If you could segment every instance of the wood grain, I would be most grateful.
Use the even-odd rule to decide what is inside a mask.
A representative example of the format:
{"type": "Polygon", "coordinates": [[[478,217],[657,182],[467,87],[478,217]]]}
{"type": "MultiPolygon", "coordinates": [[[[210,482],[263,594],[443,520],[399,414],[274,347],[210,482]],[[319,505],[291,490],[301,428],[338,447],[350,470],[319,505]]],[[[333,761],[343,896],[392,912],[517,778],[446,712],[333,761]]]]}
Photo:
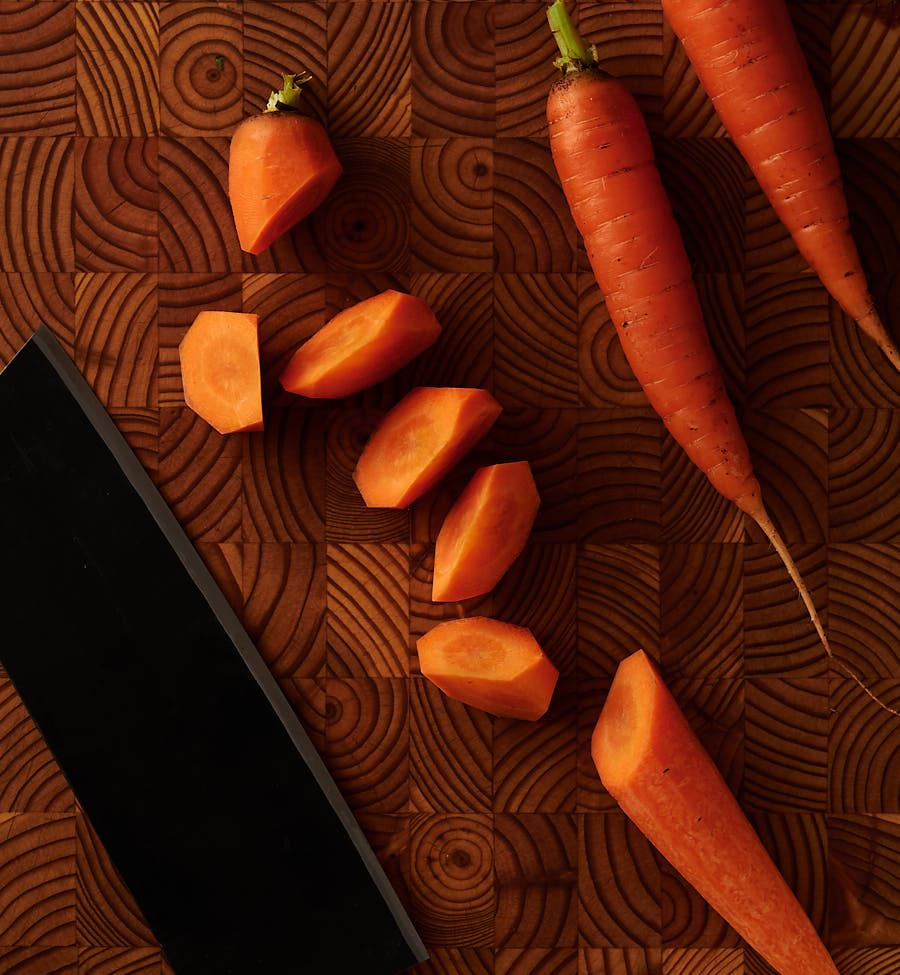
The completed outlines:
{"type": "Polygon", "coordinates": [[[495,817],[494,840],[494,860],[497,890],[494,942],[497,949],[520,947],[574,947],[577,939],[577,823],[574,815],[500,814],[495,817]]]}
{"type": "Polygon", "coordinates": [[[618,809],[617,803],[604,788],[597,773],[591,751],[593,731],[609,691],[611,679],[586,677],[579,674],[577,678],[578,700],[577,707],[576,812],[603,812],[618,809]]]}
{"type": "Polygon", "coordinates": [[[78,949],[74,945],[70,947],[0,947],[0,964],[5,975],[78,975],[77,964],[78,949]]]}
{"type": "Polygon", "coordinates": [[[889,975],[900,962],[900,950],[893,948],[871,947],[873,948],[836,948],[832,953],[841,975],[889,975]]]}
{"type": "Polygon", "coordinates": [[[95,948],[80,949],[78,956],[78,975],[162,975],[162,957],[159,949],[149,948],[95,948]]]}
{"type": "Polygon", "coordinates": [[[158,140],[154,138],[94,138],[75,140],[75,202],[74,229],[76,266],[78,270],[117,270],[150,271],[158,268],[158,140]]]}
{"type": "Polygon", "coordinates": [[[28,0],[28,2],[4,3],[0,9],[0,47],[5,53],[0,74],[0,134],[5,135],[29,133],[38,128],[47,136],[73,134],[75,129],[75,3],[46,4],[28,0]]]}
{"type": "Polygon", "coordinates": [[[76,95],[77,133],[86,136],[153,136],[160,131],[160,88],[159,65],[160,37],[160,4],[156,2],[138,4],[113,0],[113,2],[72,4],[76,17],[77,91],[76,95]]]}
{"type": "Polygon", "coordinates": [[[663,88],[662,111],[664,136],[671,138],[690,138],[694,139],[724,137],[725,131],[711,102],[701,85],[683,47],[666,20],[663,32],[663,88]]]}
{"type": "Polygon", "coordinates": [[[493,5],[476,2],[412,4],[411,31],[412,74],[412,132],[414,137],[449,136],[457,135],[490,138],[495,133],[495,58],[493,5]]]}
{"type": "Polygon", "coordinates": [[[742,949],[736,948],[672,948],[663,950],[663,975],[744,975],[744,959],[742,949]]]}
{"type": "Polygon", "coordinates": [[[575,949],[551,949],[532,948],[528,949],[502,949],[496,953],[494,963],[494,975],[578,975],[577,960],[577,953],[575,949]]]}
{"type": "Polygon", "coordinates": [[[0,363],[6,365],[40,323],[46,324],[70,355],[74,357],[75,325],[74,283],[72,274],[40,272],[36,273],[0,273],[0,363]]]}
{"type": "Polygon", "coordinates": [[[662,951],[658,948],[584,948],[579,950],[579,975],[662,975],[662,951]]]}
{"type": "Polygon", "coordinates": [[[494,955],[490,948],[439,948],[429,949],[429,960],[413,968],[415,975],[494,975],[494,955]]]}

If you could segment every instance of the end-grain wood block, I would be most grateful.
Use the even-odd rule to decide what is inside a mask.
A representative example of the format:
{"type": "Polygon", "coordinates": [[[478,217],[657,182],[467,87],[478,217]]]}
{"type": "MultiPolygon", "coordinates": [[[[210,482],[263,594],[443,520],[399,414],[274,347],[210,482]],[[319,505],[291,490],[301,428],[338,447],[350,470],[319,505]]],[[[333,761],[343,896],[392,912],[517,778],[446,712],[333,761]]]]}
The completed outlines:
{"type": "Polygon", "coordinates": [[[528,948],[524,949],[501,949],[496,953],[494,961],[494,975],[578,975],[577,949],[561,948],[528,948]]]}
{"type": "Polygon", "coordinates": [[[78,948],[73,945],[69,947],[0,947],[0,963],[6,971],[20,975],[78,975],[78,948]]]}
{"type": "Polygon", "coordinates": [[[70,355],[74,358],[75,320],[74,275],[66,273],[42,272],[11,273],[0,273],[0,362],[6,365],[39,325],[46,324],[70,355]]]}

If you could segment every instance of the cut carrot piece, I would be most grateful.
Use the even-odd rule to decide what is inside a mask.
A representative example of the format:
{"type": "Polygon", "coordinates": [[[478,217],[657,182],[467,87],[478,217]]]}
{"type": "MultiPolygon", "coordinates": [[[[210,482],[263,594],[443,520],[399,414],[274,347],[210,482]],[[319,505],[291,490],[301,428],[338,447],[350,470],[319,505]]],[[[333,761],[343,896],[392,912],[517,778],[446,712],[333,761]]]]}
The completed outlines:
{"type": "Polygon", "coordinates": [[[557,669],[543,651],[528,629],[492,619],[476,618],[449,620],[437,626],[416,641],[422,674],[438,686],[447,696],[498,716],[536,721],[547,711],[558,677],[557,669]]]}
{"type": "Polygon", "coordinates": [[[221,434],[263,429],[257,315],[211,311],[204,311],[197,316],[179,346],[185,403],[221,434]]]}
{"type": "Polygon", "coordinates": [[[483,467],[476,472],[446,517],[436,540],[432,599],[437,602],[461,600],[485,594],[493,589],[521,552],[529,536],[540,502],[529,463],[522,461],[483,467]]]}
{"type": "Polygon", "coordinates": [[[836,967],[792,891],[769,856],[711,758],[701,745],[665,684],[644,652],[639,650],[620,663],[592,738],[592,756],[603,784],[646,837],[749,944],[783,975],[837,975],[836,967]]]}
{"type": "Polygon", "coordinates": [[[416,296],[389,290],[354,305],[339,313],[297,350],[279,380],[289,392],[314,398],[339,398],[351,395],[384,380],[437,340],[441,327],[426,302],[416,296]]]}
{"type": "Polygon", "coordinates": [[[411,391],[386,415],[369,440],[360,456],[353,477],[368,507],[405,508],[432,487],[485,435],[502,411],[502,407],[486,390],[473,388],[420,387],[411,391]]]}

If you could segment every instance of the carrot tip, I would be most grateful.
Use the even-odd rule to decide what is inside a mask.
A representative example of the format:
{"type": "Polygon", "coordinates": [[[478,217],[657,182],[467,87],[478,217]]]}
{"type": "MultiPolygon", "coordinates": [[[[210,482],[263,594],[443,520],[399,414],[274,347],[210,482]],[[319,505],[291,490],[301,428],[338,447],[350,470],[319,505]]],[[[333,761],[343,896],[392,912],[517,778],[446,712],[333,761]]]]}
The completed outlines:
{"type": "Polygon", "coordinates": [[[888,333],[877,312],[873,309],[857,320],[857,324],[879,347],[884,354],[897,370],[900,371],[900,353],[888,333]]]}

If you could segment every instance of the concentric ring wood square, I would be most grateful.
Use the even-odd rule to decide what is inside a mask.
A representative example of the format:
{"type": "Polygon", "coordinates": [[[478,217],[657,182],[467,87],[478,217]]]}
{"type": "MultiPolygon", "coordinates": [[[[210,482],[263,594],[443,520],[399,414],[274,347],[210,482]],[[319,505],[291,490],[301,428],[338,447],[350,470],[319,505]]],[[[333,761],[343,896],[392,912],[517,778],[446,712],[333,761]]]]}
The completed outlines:
{"type": "Polygon", "coordinates": [[[0,363],[7,364],[40,323],[46,324],[70,355],[74,358],[75,328],[75,307],[73,274],[39,272],[35,273],[0,273],[0,363]]]}

